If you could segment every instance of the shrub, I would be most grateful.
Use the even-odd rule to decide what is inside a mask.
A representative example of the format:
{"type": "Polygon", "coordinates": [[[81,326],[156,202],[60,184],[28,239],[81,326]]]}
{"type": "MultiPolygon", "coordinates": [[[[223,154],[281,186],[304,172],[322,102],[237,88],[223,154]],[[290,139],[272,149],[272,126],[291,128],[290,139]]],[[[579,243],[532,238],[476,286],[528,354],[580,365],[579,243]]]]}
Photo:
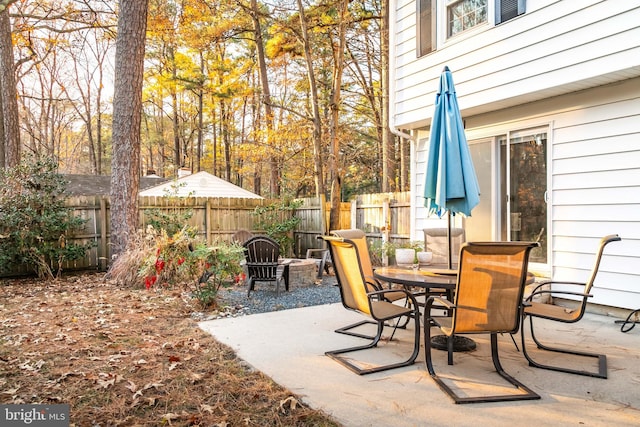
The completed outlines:
{"type": "Polygon", "coordinates": [[[127,251],[119,255],[110,268],[108,276],[121,283],[144,285],[148,289],[160,287],[185,286],[191,289],[193,297],[205,308],[215,305],[219,289],[240,280],[242,270],[240,262],[244,257],[243,247],[234,243],[218,242],[210,246],[196,239],[194,231],[185,227],[173,235],[168,235],[165,230],[156,231],[150,224],[144,233],[139,231],[137,238],[131,241],[127,251]]]}
{"type": "Polygon", "coordinates": [[[178,183],[176,179],[172,184],[168,190],[165,190],[163,197],[168,199],[174,207],[162,210],[157,208],[147,209],[144,212],[148,223],[157,230],[164,229],[168,235],[173,235],[181,230],[193,215],[193,209],[185,209],[180,207],[180,197],[177,196],[180,188],[187,183],[178,183]]]}
{"type": "Polygon", "coordinates": [[[41,277],[53,278],[61,273],[63,262],[83,258],[87,250],[93,244],[81,245],[67,241],[70,233],[83,227],[85,221],[81,218],[73,215],[73,210],[65,205],[64,191],[67,183],[57,171],[57,165],[53,160],[28,158],[16,167],[0,170],[0,271],[5,272],[13,271],[19,266],[24,266],[41,277]]]}
{"type": "Polygon", "coordinates": [[[264,230],[267,235],[279,243],[281,254],[285,255],[291,253],[293,246],[293,238],[292,233],[302,220],[298,217],[294,216],[295,210],[302,206],[302,201],[285,199],[279,203],[275,203],[265,206],[257,206],[252,214],[257,218],[255,228],[264,230]]]}

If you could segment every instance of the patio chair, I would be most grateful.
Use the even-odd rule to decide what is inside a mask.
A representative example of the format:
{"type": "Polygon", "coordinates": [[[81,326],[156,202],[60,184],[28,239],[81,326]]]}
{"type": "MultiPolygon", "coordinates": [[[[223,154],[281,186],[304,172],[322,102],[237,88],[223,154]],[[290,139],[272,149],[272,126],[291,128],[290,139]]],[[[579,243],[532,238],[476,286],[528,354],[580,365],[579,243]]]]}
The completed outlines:
{"type": "MultiPolygon", "coordinates": [[[[377,325],[377,333],[368,344],[326,352],[325,354],[357,374],[362,375],[410,365],[414,363],[420,349],[420,313],[415,298],[410,292],[403,290],[377,290],[369,291],[360,260],[358,248],[353,240],[333,236],[320,236],[328,243],[341,296],[343,306],[347,309],[355,311],[374,320],[377,325]],[[414,344],[412,354],[405,360],[394,363],[365,367],[359,366],[357,362],[342,354],[351,353],[376,347],[382,336],[386,322],[394,319],[398,322],[405,316],[410,316],[415,326],[414,344]],[[398,305],[386,300],[384,296],[400,292],[412,303],[408,306],[398,305]]],[[[396,330],[395,326],[389,340],[393,338],[396,330]]]]}
{"type": "Polygon", "coordinates": [[[591,292],[599,267],[605,246],[612,242],[620,241],[622,239],[617,235],[607,235],[600,240],[599,249],[589,278],[586,283],[561,281],[546,281],[536,286],[525,302],[523,310],[523,325],[521,333],[523,353],[531,366],[557,371],[599,378],[607,378],[607,368],[606,355],[579,351],[573,349],[552,347],[541,344],[534,332],[534,318],[544,319],[566,323],[574,323],[579,321],[584,315],[589,298],[592,297],[591,292]],[[531,336],[538,349],[558,353],[562,353],[585,357],[598,359],[598,372],[555,366],[536,362],[527,351],[525,337],[526,317],[528,316],[531,336]],[[578,306],[572,309],[550,303],[534,302],[534,298],[540,295],[549,295],[553,297],[574,296],[580,297],[580,302],[578,306]],[[546,285],[565,285],[567,290],[541,289],[546,285]]]}
{"type": "MultiPolygon", "coordinates": [[[[448,240],[447,236],[448,228],[423,228],[425,249],[432,252],[432,264],[448,264],[449,259],[448,240]]],[[[451,234],[451,257],[452,265],[456,266],[458,262],[458,255],[462,244],[466,241],[465,230],[462,228],[452,228],[450,232],[451,234]]]]}
{"type": "Polygon", "coordinates": [[[276,295],[279,296],[280,284],[284,279],[286,292],[289,290],[289,286],[288,279],[285,275],[286,264],[279,262],[279,244],[274,240],[266,236],[253,236],[243,243],[247,270],[248,292],[247,296],[249,297],[255,286],[255,282],[275,282],[276,286],[276,295]]]}
{"type": "Polygon", "coordinates": [[[254,236],[254,234],[247,230],[242,229],[237,231],[232,235],[231,241],[242,245],[245,242],[250,238],[254,236]]]}
{"type": "MultiPolygon", "coordinates": [[[[498,333],[516,333],[519,327],[520,314],[530,251],[539,244],[534,242],[482,242],[464,244],[461,250],[458,279],[453,303],[440,297],[431,297],[427,300],[425,320],[425,358],[428,372],[441,389],[445,392],[457,403],[470,403],[540,399],[539,395],[504,371],[499,360],[498,333]],[[477,396],[462,395],[456,392],[446,381],[435,373],[431,352],[431,345],[430,321],[434,324],[448,337],[458,334],[490,334],[491,352],[493,364],[498,374],[516,388],[513,393],[477,396]],[[451,317],[437,317],[430,314],[430,308],[435,303],[445,306],[452,312],[451,317]]],[[[453,340],[449,339],[449,356],[452,350],[453,340]]]]}
{"type": "MultiPolygon", "coordinates": [[[[366,235],[362,230],[356,229],[346,229],[342,230],[335,230],[330,233],[333,235],[345,239],[349,239],[357,247],[359,262],[364,275],[367,292],[379,291],[383,289],[383,285],[374,277],[372,264],[366,239],[366,235]]],[[[371,340],[374,339],[375,335],[365,335],[351,330],[367,324],[377,325],[378,322],[366,319],[337,329],[334,332],[371,340]]],[[[406,298],[405,292],[389,292],[384,295],[385,300],[391,302],[406,298]]],[[[398,325],[398,327],[404,327],[411,320],[407,318],[403,324],[398,325]]]]}

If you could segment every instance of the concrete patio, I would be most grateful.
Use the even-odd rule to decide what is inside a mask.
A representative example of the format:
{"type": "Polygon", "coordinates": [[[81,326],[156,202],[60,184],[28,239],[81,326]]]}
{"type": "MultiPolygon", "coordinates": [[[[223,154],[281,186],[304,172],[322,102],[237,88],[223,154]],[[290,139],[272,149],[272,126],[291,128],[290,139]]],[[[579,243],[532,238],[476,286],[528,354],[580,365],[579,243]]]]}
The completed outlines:
{"type": "MultiPolygon", "coordinates": [[[[345,426],[476,426],[491,425],[548,426],[571,425],[598,426],[640,426],[640,328],[623,334],[612,316],[589,313],[577,324],[569,325],[548,322],[538,331],[541,338],[607,354],[609,379],[591,378],[529,367],[523,355],[517,351],[509,336],[500,336],[499,341],[501,361],[505,370],[541,395],[541,400],[457,405],[435,384],[426,371],[422,350],[414,366],[363,376],[359,376],[324,355],[325,351],[362,344],[364,340],[335,333],[336,328],[364,319],[361,315],[345,310],[339,303],[201,322],[201,328],[232,348],[239,357],[300,397],[305,404],[323,411],[345,426]]],[[[466,392],[504,392],[502,379],[495,373],[491,360],[488,335],[472,336],[479,346],[475,352],[455,353],[453,366],[446,365],[446,352],[434,350],[434,367],[440,375],[455,375],[466,392]]],[[[409,355],[413,330],[399,330],[391,342],[384,341],[375,349],[354,353],[354,358],[374,363],[385,359],[409,355]]]]}

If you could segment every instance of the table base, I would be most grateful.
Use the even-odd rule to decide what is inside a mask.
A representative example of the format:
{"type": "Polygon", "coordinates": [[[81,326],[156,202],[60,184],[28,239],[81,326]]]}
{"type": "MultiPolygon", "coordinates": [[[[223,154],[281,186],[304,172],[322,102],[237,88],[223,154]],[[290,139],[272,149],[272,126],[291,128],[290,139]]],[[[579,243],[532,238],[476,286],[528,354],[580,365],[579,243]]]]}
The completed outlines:
{"type": "MultiPolygon", "coordinates": [[[[476,343],[471,339],[463,336],[453,335],[453,351],[458,352],[471,351],[476,349],[476,343]]],[[[431,338],[431,347],[440,350],[448,351],[447,343],[449,337],[445,335],[436,335],[431,338]]]]}

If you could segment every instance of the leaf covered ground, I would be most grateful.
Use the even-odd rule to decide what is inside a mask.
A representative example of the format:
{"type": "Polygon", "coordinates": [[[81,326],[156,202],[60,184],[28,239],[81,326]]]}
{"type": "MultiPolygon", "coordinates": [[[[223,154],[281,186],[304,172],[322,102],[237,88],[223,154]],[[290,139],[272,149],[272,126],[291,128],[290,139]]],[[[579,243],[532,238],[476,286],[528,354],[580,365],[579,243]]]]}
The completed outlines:
{"type": "Polygon", "coordinates": [[[126,288],[105,280],[101,273],[65,277],[49,282],[32,279],[0,280],[0,404],[70,404],[71,426],[337,426],[330,418],[301,404],[297,397],[239,360],[232,350],[199,329],[190,314],[198,310],[195,300],[180,289],[151,290],[126,288]]]}

